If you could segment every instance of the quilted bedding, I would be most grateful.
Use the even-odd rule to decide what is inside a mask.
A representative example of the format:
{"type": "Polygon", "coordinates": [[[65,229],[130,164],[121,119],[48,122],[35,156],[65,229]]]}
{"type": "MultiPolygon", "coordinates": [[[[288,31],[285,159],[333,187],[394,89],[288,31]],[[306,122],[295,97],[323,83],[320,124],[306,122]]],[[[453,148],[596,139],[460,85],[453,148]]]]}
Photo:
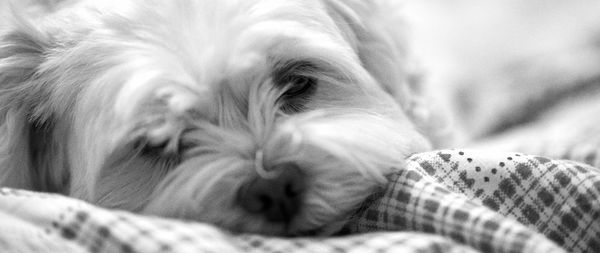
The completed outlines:
{"type": "Polygon", "coordinates": [[[105,210],[77,200],[55,195],[4,188],[0,190],[0,248],[5,252],[597,252],[600,248],[600,170],[585,164],[517,153],[483,152],[472,150],[440,150],[411,156],[406,168],[397,170],[386,190],[372,196],[357,212],[344,228],[343,235],[326,238],[280,238],[246,234],[231,234],[211,225],[143,216],[121,211],[105,210]]]}

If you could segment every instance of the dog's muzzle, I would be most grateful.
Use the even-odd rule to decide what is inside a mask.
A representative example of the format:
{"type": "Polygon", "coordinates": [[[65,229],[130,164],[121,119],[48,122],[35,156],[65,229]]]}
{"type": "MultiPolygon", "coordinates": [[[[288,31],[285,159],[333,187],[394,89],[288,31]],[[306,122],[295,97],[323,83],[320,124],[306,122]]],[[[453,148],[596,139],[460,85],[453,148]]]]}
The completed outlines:
{"type": "Polygon", "coordinates": [[[251,179],[240,187],[237,198],[239,204],[244,209],[250,213],[261,215],[269,221],[274,222],[279,222],[290,223],[295,216],[300,211],[303,194],[305,190],[305,183],[304,176],[301,172],[299,166],[293,163],[286,163],[267,169],[263,168],[257,168],[258,171],[264,169],[264,172],[259,172],[257,177],[251,179]]]}

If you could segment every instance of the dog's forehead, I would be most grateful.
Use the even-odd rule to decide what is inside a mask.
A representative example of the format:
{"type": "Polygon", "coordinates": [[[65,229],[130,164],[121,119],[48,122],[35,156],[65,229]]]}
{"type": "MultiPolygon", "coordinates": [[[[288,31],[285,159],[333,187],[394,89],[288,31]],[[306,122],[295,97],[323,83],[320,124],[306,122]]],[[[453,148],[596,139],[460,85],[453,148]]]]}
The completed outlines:
{"type": "MultiPolygon", "coordinates": [[[[150,0],[127,0],[118,7],[106,3],[111,1],[89,1],[93,6],[92,16],[99,12],[102,25],[96,33],[105,33],[109,39],[118,39],[122,41],[137,41],[176,53],[190,64],[196,67],[218,66],[219,61],[230,59],[240,60],[249,55],[261,54],[269,57],[274,55],[279,56],[288,55],[292,58],[301,53],[309,54],[313,51],[337,50],[352,51],[345,41],[342,34],[322,0],[218,0],[174,0],[170,1],[150,0]],[[114,36],[124,36],[119,38],[114,36]]],[[[213,69],[206,72],[218,73],[218,70],[213,69]]],[[[94,22],[86,22],[84,26],[94,22]]]]}
{"type": "Polygon", "coordinates": [[[157,1],[155,6],[147,6],[140,1],[147,8],[133,8],[133,13],[126,13],[133,26],[116,23],[114,29],[130,29],[126,32],[153,44],[161,49],[176,53],[190,69],[194,69],[196,77],[208,82],[223,74],[247,71],[248,66],[257,67],[266,61],[283,61],[291,59],[317,58],[325,52],[342,57],[354,57],[352,47],[348,45],[324,3],[320,0],[222,0],[218,1],[206,0],[175,0],[173,1],[157,1]]]}
{"type": "Polygon", "coordinates": [[[99,4],[92,12],[101,12],[109,15],[102,15],[104,24],[112,24],[114,29],[123,29],[140,28],[145,29],[150,33],[162,33],[161,35],[179,35],[171,39],[181,39],[180,35],[194,35],[197,42],[220,40],[224,38],[233,39],[239,38],[249,34],[248,31],[259,32],[261,36],[276,35],[291,37],[300,37],[310,30],[312,34],[319,32],[335,36],[339,31],[326,6],[321,0],[289,0],[285,1],[277,0],[222,0],[218,1],[208,0],[188,0],[154,1],[128,0],[136,3],[128,7],[116,7],[99,4]]]}
{"type": "MultiPolygon", "coordinates": [[[[170,13],[163,14],[163,23],[180,22],[181,28],[174,31],[181,32],[175,42],[189,42],[192,57],[207,59],[214,64],[215,60],[205,54],[216,54],[222,57],[224,52],[232,59],[243,59],[248,53],[278,55],[302,52],[310,48],[317,47],[321,50],[340,50],[340,44],[344,44],[344,39],[334,21],[329,15],[325,6],[320,0],[248,0],[244,1],[234,0],[211,1],[207,0],[176,0],[183,3],[172,8],[170,13]],[[286,52],[280,52],[283,46],[286,52]],[[181,13],[192,12],[185,15],[181,13]]],[[[173,29],[172,25],[164,29],[173,29]]]]}

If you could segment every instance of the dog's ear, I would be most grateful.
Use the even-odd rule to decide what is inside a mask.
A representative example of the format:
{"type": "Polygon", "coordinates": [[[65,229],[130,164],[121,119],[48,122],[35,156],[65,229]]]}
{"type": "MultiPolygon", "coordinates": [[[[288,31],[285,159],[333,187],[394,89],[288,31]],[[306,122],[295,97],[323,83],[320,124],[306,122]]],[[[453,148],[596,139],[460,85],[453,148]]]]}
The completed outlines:
{"type": "Polygon", "coordinates": [[[425,89],[421,81],[421,71],[411,52],[410,46],[406,37],[408,28],[402,14],[403,9],[400,1],[384,0],[365,1],[361,0],[323,0],[329,13],[359,57],[363,66],[379,84],[382,89],[392,96],[419,130],[433,141],[434,146],[440,146],[444,144],[435,142],[449,139],[447,125],[441,111],[425,95],[425,89]]]}
{"type": "Polygon", "coordinates": [[[40,107],[48,97],[44,89],[45,84],[39,76],[39,66],[44,62],[45,56],[51,45],[51,38],[26,21],[21,17],[14,17],[14,26],[0,36],[0,186],[49,191],[58,191],[57,187],[64,184],[66,177],[63,173],[56,174],[48,169],[60,158],[54,157],[58,153],[48,154],[48,150],[55,148],[51,138],[53,125],[50,114],[40,107]]]}

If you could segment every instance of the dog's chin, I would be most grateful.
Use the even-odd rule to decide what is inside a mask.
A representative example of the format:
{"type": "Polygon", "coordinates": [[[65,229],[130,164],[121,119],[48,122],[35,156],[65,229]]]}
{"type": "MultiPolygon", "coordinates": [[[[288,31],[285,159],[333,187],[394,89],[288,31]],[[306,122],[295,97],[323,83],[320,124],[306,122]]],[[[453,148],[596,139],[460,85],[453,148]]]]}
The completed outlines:
{"type": "Polygon", "coordinates": [[[421,143],[426,146],[417,133],[409,131],[396,131],[407,127],[385,118],[369,114],[341,114],[313,113],[306,116],[292,118],[282,124],[261,144],[254,143],[252,138],[221,129],[206,128],[186,134],[185,138],[196,139],[196,143],[211,143],[211,145],[190,150],[182,163],[171,170],[155,189],[141,213],[212,223],[236,232],[247,232],[271,235],[285,235],[292,236],[314,234],[324,235],[334,233],[344,224],[344,220],[370,195],[387,184],[386,177],[396,167],[403,167],[404,155],[417,151],[407,143],[421,143]],[[261,213],[250,213],[239,204],[239,192],[246,183],[257,177],[255,155],[257,146],[261,146],[260,151],[265,153],[265,164],[296,163],[305,177],[306,185],[298,211],[293,218],[285,222],[272,222],[261,213]],[[219,142],[227,143],[226,139],[237,146],[212,145],[219,142]]]}

